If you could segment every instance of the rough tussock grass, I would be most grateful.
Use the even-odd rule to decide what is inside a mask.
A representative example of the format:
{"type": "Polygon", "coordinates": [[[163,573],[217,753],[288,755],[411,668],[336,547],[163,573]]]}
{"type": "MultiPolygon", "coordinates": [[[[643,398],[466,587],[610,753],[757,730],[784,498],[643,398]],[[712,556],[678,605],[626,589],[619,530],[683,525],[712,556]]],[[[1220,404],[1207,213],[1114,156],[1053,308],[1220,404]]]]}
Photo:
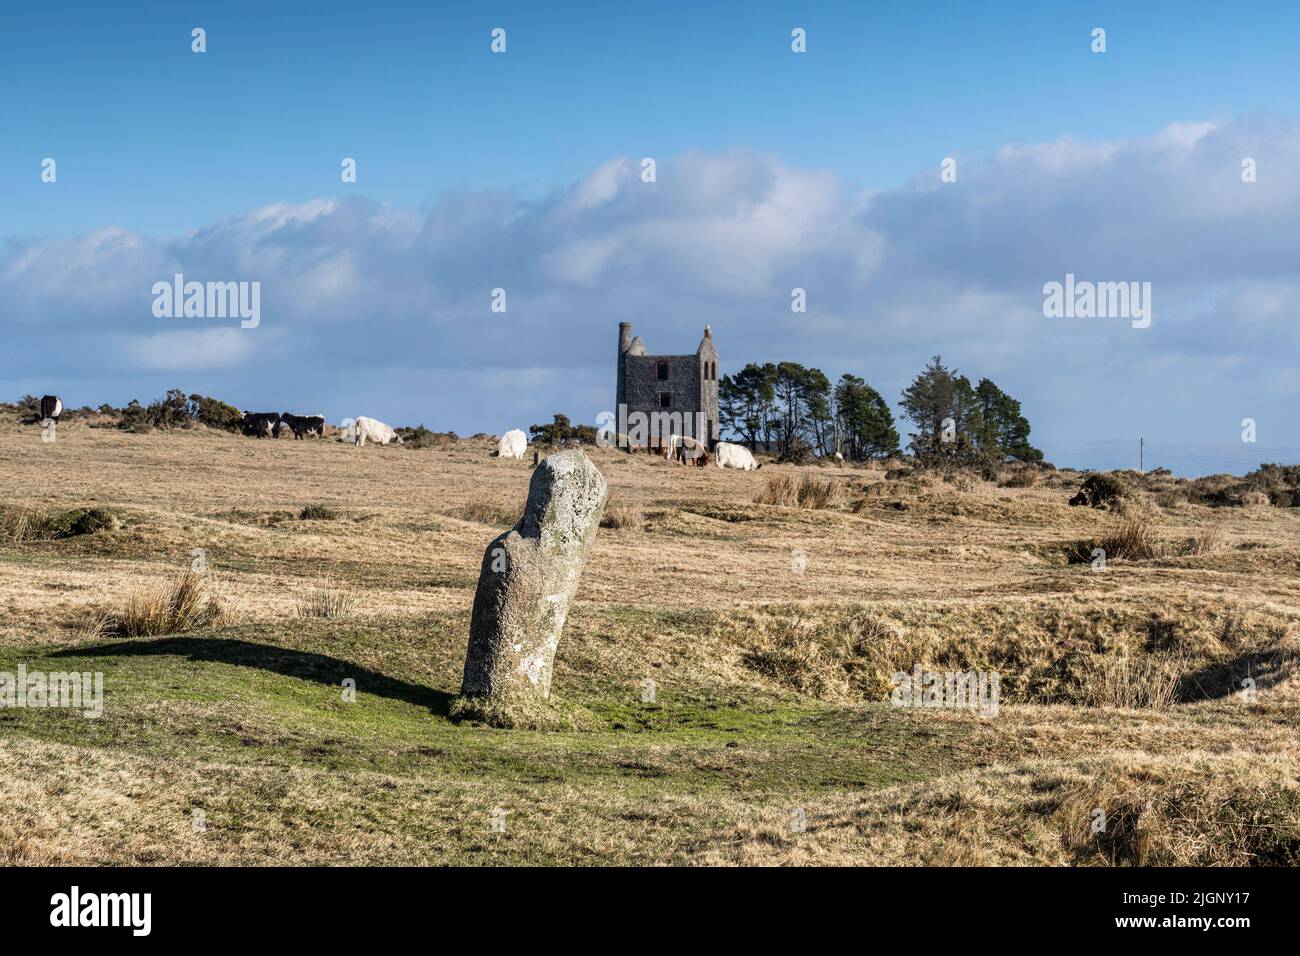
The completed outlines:
{"type": "Polygon", "coordinates": [[[1188,769],[1155,762],[1116,766],[1089,783],[1072,787],[1055,816],[1067,850],[1080,863],[1139,866],[1295,866],[1300,865],[1300,785],[1270,758],[1253,759],[1205,759],[1188,769]]]}
{"type": "Polygon", "coordinates": [[[357,605],[359,596],[355,589],[345,582],[337,581],[331,577],[327,577],[321,581],[311,585],[299,596],[296,608],[297,615],[302,618],[338,619],[349,616],[357,605]]]}
{"type": "Polygon", "coordinates": [[[227,615],[222,603],[209,590],[203,576],[193,571],[186,571],[173,581],[136,591],[130,596],[121,612],[108,614],[94,629],[106,635],[133,637],[147,637],[177,634],[219,624],[227,615]]]}
{"type": "Polygon", "coordinates": [[[609,501],[605,506],[600,524],[602,528],[641,530],[645,523],[645,515],[643,510],[639,505],[616,501],[609,501]]]}
{"type": "Polygon", "coordinates": [[[806,473],[799,477],[786,473],[772,476],[754,498],[756,504],[774,505],[810,509],[824,509],[836,506],[844,496],[845,486],[841,479],[823,478],[806,473]]]}
{"type": "Polygon", "coordinates": [[[1116,606],[1100,612],[1090,606],[1049,601],[1012,606],[775,605],[723,611],[712,636],[731,647],[742,668],[780,688],[835,702],[887,701],[893,675],[920,664],[924,670],[947,671],[993,670],[1000,673],[1001,699],[1007,703],[1067,704],[1163,710],[1175,701],[1223,698],[1240,690],[1244,671],[1254,667],[1262,685],[1280,686],[1300,671],[1289,622],[1276,616],[1213,603],[1190,607],[1184,600],[1168,605],[1116,606]]]}
{"type": "Polygon", "coordinates": [[[115,514],[97,507],[77,508],[64,511],[48,511],[24,506],[0,505],[0,542],[18,545],[28,541],[64,539],[119,528],[121,523],[115,514]]]}

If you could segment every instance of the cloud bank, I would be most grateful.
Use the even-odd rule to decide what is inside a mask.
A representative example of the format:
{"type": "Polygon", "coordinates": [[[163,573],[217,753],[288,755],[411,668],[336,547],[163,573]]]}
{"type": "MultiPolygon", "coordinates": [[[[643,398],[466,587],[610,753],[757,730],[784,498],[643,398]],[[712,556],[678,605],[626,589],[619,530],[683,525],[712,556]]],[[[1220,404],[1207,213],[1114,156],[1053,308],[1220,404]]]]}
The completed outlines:
{"type": "Polygon", "coordinates": [[[10,237],[0,242],[0,317],[12,348],[0,368],[0,384],[9,392],[59,390],[70,405],[153,397],[167,387],[206,390],[246,407],[320,410],[336,419],[358,414],[464,432],[526,426],[560,410],[587,422],[612,404],[616,322],[631,321],[653,351],[693,351],[705,322],[713,325],[725,373],[748,361],[787,359],[863,375],[891,399],[934,352],[973,376],[988,375],[1022,400],[1038,441],[1063,462],[1087,442],[1133,438],[1226,447],[1238,441],[1242,417],[1256,418],[1263,445],[1300,446],[1297,308],[1300,303],[1300,121],[1252,115],[1226,123],[1178,123],[1135,141],[1010,144],[991,155],[957,158],[957,181],[940,182],[940,161],[897,188],[870,190],[826,172],[743,151],[658,158],[656,182],[642,182],[640,158],[617,158],[539,199],[504,191],[442,193],[424,209],[396,208],[359,197],[262,207],[181,236],[153,239],[113,226],[70,238],[10,237]],[[178,273],[197,281],[259,281],[262,288],[262,326],[244,331],[230,320],[154,318],[150,288],[178,273]],[[1147,330],[1116,319],[1048,319],[1042,314],[1043,285],[1071,273],[1086,280],[1152,282],[1154,315],[1147,330]],[[806,289],[808,312],[790,311],[793,288],[806,289]],[[507,312],[490,311],[495,288],[506,290],[507,312]],[[1242,182],[1242,161],[1255,161],[1256,182],[1242,182]]]}

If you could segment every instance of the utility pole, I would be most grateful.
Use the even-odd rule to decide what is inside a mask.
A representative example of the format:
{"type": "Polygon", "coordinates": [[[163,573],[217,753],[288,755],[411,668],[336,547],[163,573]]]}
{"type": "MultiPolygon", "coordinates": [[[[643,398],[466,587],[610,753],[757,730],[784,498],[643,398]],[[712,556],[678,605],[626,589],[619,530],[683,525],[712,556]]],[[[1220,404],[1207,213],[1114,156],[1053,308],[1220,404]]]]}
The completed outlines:
{"type": "Polygon", "coordinates": [[[1141,474],[1145,474],[1144,465],[1144,438],[1140,438],[1139,455],[1139,470],[1141,474]]]}

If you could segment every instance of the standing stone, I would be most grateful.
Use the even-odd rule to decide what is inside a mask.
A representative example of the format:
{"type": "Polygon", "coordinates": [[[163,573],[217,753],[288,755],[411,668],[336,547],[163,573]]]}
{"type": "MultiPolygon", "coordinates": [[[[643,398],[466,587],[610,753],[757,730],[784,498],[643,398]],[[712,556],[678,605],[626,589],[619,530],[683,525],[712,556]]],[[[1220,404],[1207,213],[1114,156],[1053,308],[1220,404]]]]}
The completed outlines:
{"type": "Polygon", "coordinates": [[[532,473],[524,514],[514,528],[493,540],[485,552],[474,601],[461,695],[502,701],[517,696],[542,700],[549,698],[554,658],[571,599],[575,593],[586,558],[596,536],[607,495],[607,480],[581,451],[565,451],[547,457],[532,473]]]}

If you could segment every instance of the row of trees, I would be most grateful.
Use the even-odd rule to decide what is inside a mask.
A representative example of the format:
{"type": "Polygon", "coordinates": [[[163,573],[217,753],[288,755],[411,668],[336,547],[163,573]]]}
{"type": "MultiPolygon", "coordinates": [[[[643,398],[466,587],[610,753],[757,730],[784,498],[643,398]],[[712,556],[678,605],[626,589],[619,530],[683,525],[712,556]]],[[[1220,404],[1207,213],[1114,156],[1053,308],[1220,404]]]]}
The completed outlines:
{"type": "MultiPolygon", "coordinates": [[[[823,371],[793,362],[749,364],[734,375],[724,376],[720,383],[720,421],[723,429],[756,450],[762,447],[787,460],[801,460],[814,454],[831,455],[837,450],[850,460],[885,458],[900,452],[900,439],[891,410],[881,394],[858,376],[846,373],[833,386],[823,371]]],[[[927,464],[989,464],[1011,460],[1036,461],[1043,455],[1028,443],[1030,428],[1018,402],[985,377],[976,385],[935,356],[904,392],[900,402],[904,418],[917,427],[910,437],[909,450],[927,464]]]]}
{"type": "Polygon", "coordinates": [[[816,453],[829,456],[838,449],[848,458],[886,457],[897,452],[899,440],[888,405],[878,392],[858,377],[846,373],[834,387],[822,371],[793,362],[750,364],[732,376],[724,376],[720,383],[720,423],[723,429],[739,437],[753,449],[763,447],[789,459],[798,459],[816,453]]]}

